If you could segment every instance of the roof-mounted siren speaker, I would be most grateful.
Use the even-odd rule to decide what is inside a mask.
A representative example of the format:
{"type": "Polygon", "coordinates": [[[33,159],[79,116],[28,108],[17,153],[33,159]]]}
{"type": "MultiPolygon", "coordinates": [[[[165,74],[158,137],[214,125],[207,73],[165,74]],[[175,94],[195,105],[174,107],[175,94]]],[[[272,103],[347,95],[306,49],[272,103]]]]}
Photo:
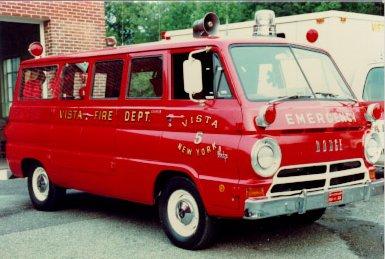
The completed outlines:
{"type": "Polygon", "coordinates": [[[214,13],[213,12],[209,12],[201,19],[200,20],[196,20],[193,24],[193,37],[197,38],[202,37],[207,37],[215,35],[217,33],[219,24],[220,24],[218,16],[214,13]]]}
{"type": "Polygon", "coordinates": [[[276,29],[275,19],[275,15],[274,11],[270,10],[260,10],[255,12],[255,24],[253,30],[253,36],[277,36],[276,29]]]}

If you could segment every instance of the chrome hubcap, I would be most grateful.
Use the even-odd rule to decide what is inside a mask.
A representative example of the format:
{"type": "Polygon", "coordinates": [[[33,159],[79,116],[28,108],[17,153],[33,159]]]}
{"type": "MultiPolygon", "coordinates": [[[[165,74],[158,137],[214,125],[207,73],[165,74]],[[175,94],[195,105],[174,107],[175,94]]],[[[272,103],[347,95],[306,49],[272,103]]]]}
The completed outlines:
{"type": "Polygon", "coordinates": [[[179,235],[184,237],[188,237],[193,235],[196,231],[199,223],[199,211],[197,203],[193,196],[188,192],[184,190],[180,189],[173,192],[170,196],[168,200],[167,207],[167,212],[168,220],[172,229],[179,235]]]}
{"type": "Polygon", "coordinates": [[[43,167],[37,167],[34,171],[32,177],[32,187],[33,193],[36,199],[40,201],[44,201],[48,198],[49,188],[49,179],[47,174],[43,167]]]}
{"type": "Polygon", "coordinates": [[[191,208],[191,205],[186,201],[182,201],[177,204],[176,213],[177,211],[177,217],[182,224],[186,225],[190,224],[194,217],[194,213],[191,208]]]}
{"type": "Polygon", "coordinates": [[[42,193],[44,193],[48,187],[48,180],[45,175],[39,175],[37,178],[37,186],[38,190],[42,193]]]}

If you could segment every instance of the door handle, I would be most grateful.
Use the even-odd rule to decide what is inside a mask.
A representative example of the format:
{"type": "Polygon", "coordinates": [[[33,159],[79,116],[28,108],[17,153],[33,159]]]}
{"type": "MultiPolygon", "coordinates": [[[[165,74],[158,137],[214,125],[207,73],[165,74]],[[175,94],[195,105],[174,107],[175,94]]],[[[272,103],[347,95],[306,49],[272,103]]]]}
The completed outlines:
{"type": "Polygon", "coordinates": [[[169,120],[176,119],[182,119],[186,117],[183,115],[179,115],[169,114],[165,117],[169,120]]]}

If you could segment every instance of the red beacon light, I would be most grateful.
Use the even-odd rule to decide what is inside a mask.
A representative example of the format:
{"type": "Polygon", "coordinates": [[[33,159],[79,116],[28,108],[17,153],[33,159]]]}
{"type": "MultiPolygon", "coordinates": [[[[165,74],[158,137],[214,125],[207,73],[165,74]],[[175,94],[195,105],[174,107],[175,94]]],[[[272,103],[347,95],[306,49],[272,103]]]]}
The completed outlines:
{"type": "Polygon", "coordinates": [[[269,104],[263,107],[262,107],[258,115],[255,119],[256,124],[260,127],[266,127],[273,123],[275,121],[276,117],[276,109],[274,104],[269,104]]]}
{"type": "Polygon", "coordinates": [[[366,120],[370,122],[373,122],[380,119],[382,115],[383,111],[382,107],[377,103],[373,103],[369,105],[368,104],[367,112],[366,110],[365,116],[366,120]]]}
{"type": "Polygon", "coordinates": [[[39,42],[34,42],[30,44],[28,48],[29,53],[36,58],[40,57],[43,53],[44,50],[42,44],[39,42]]]}
{"type": "Polygon", "coordinates": [[[311,30],[308,30],[306,34],[306,39],[307,37],[308,42],[313,43],[316,41],[317,41],[319,35],[318,34],[317,30],[313,29],[309,29],[311,30]]]}

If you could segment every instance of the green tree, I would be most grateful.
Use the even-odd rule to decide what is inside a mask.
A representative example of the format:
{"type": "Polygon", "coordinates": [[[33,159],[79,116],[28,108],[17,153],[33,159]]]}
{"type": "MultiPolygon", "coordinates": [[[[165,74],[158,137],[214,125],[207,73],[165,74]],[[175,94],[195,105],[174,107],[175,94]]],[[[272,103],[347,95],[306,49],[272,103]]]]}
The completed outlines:
{"type": "Polygon", "coordinates": [[[232,23],[246,21],[253,19],[255,10],[268,9],[275,11],[277,17],[298,14],[331,10],[337,10],[378,15],[383,15],[384,7],[382,3],[376,2],[359,3],[333,2],[272,2],[268,3],[254,2],[196,2],[186,1],[164,2],[160,1],[158,2],[106,2],[106,16],[107,32],[108,36],[115,36],[120,44],[125,45],[159,40],[159,35],[161,31],[189,28],[195,20],[202,18],[205,13],[210,12],[215,12],[218,16],[222,24],[227,22],[232,23]]]}

